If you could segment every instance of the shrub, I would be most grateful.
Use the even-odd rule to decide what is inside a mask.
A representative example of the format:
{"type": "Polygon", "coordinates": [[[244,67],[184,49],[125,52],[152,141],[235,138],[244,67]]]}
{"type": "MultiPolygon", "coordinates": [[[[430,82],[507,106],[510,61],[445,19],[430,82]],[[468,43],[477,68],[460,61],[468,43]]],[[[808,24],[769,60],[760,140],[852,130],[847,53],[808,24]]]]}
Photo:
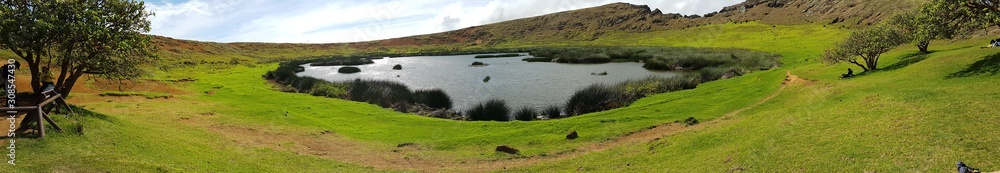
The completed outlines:
{"type": "Polygon", "coordinates": [[[406,106],[413,103],[413,95],[406,85],[397,82],[380,80],[366,80],[356,79],[348,84],[347,97],[351,100],[365,102],[388,108],[398,108],[401,106],[406,106]]]}
{"type": "Polygon", "coordinates": [[[509,112],[510,114],[510,109],[504,101],[499,99],[491,99],[487,101],[479,103],[472,108],[466,111],[466,115],[468,116],[470,120],[477,121],[510,121],[509,112]]]}
{"type": "Polygon", "coordinates": [[[634,100],[618,87],[604,84],[596,84],[587,87],[574,93],[567,102],[565,107],[567,116],[573,116],[588,113],[612,109],[624,106],[630,103],[634,100]]]}
{"type": "Polygon", "coordinates": [[[559,106],[551,105],[553,106],[546,107],[542,113],[543,115],[549,119],[553,119],[560,118],[561,116],[561,109],[559,106]]]}
{"type": "Polygon", "coordinates": [[[452,109],[452,102],[447,94],[443,90],[439,89],[430,89],[428,90],[418,90],[413,92],[414,99],[416,103],[426,105],[432,108],[439,109],[452,109]]]}
{"type": "Polygon", "coordinates": [[[358,67],[346,66],[338,69],[339,74],[340,73],[344,73],[347,74],[360,72],[361,71],[358,67]]]}
{"type": "Polygon", "coordinates": [[[516,120],[525,121],[529,121],[534,120],[537,114],[535,110],[533,108],[527,107],[523,107],[514,113],[514,117],[516,120]]]}
{"type": "Polygon", "coordinates": [[[310,91],[309,90],[310,95],[317,96],[321,96],[333,98],[346,98],[346,90],[347,86],[344,84],[327,82],[323,81],[318,83],[314,85],[310,91]]]}

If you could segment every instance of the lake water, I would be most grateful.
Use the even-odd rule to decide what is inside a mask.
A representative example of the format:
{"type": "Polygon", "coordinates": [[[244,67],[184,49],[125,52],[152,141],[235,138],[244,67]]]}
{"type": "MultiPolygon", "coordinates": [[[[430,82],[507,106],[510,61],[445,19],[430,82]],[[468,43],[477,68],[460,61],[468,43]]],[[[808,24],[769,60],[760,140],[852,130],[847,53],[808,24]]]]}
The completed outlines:
{"type": "Polygon", "coordinates": [[[332,81],[347,81],[357,79],[377,79],[398,81],[408,86],[411,90],[439,88],[444,90],[453,101],[453,109],[462,111],[481,101],[497,98],[507,101],[508,106],[515,110],[527,106],[539,109],[552,105],[562,106],[575,91],[596,83],[612,84],[631,79],[641,79],[652,75],[668,77],[677,75],[680,73],[663,71],[652,71],[642,68],[642,63],[633,62],[597,64],[565,64],[546,62],[526,62],[520,60],[529,56],[502,58],[475,59],[473,55],[437,56],[423,56],[377,59],[374,64],[360,65],[361,72],[352,74],[341,74],[336,71],[340,66],[317,66],[303,65],[306,71],[298,73],[299,76],[307,76],[332,81]],[[469,66],[476,60],[490,65],[479,67],[469,66]],[[395,64],[401,64],[403,70],[391,70],[395,64]],[[491,78],[488,82],[482,82],[487,75],[491,78]],[[593,75],[591,74],[607,72],[607,75],[593,75]]]}

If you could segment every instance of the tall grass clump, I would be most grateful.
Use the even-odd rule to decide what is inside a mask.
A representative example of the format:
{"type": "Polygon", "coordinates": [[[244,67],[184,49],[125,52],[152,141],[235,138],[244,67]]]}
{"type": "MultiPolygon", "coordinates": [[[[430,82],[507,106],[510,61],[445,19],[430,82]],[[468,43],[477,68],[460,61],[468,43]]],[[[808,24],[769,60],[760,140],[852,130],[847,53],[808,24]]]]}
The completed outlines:
{"type": "Polygon", "coordinates": [[[490,99],[490,100],[483,102],[478,103],[470,109],[466,111],[466,115],[469,119],[473,121],[510,121],[510,109],[507,105],[505,101],[498,99],[490,99]]]}
{"type": "Polygon", "coordinates": [[[438,109],[452,109],[452,102],[446,93],[441,89],[427,89],[425,90],[417,90],[413,92],[414,101],[418,104],[423,104],[431,108],[438,109]]]}
{"type": "MultiPolygon", "coordinates": [[[[573,94],[564,106],[566,117],[607,110],[623,107],[628,105],[640,98],[651,95],[668,92],[695,88],[702,81],[700,75],[691,74],[671,77],[667,78],[663,77],[650,77],[639,80],[631,80],[622,82],[614,85],[598,84],[592,85],[580,90],[573,94]]],[[[546,114],[550,111],[547,109],[546,114]]],[[[558,114],[558,109],[555,113],[558,114]]]]}
{"type": "Polygon", "coordinates": [[[549,106],[544,109],[543,108],[542,114],[548,119],[553,119],[560,118],[561,116],[561,109],[559,106],[551,105],[553,106],[549,106]]]}
{"type": "Polygon", "coordinates": [[[601,84],[595,84],[578,91],[572,95],[565,105],[565,111],[568,116],[572,116],[611,109],[621,107],[629,103],[634,99],[627,95],[620,87],[611,85],[601,84]]]}
{"type": "Polygon", "coordinates": [[[389,108],[397,108],[401,106],[411,105],[414,101],[412,91],[404,84],[396,82],[383,80],[368,80],[356,79],[348,84],[348,89],[347,91],[349,100],[365,102],[389,108]]]}
{"type": "Polygon", "coordinates": [[[534,108],[528,107],[521,107],[523,108],[517,110],[514,114],[514,118],[517,120],[522,121],[530,121],[536,119],[537,113],[534,108]]]}

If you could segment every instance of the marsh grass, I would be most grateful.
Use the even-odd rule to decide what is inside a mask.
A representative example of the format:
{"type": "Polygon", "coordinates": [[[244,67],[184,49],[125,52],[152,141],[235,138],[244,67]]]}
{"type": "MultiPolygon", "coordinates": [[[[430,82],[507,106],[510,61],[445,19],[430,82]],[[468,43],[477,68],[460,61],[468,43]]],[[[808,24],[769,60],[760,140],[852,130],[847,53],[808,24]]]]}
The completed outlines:
{"type": "Polygon", "coordinates": [[[517,120],[522,121],[530,121],[535,119],[538,114],[533,108],[529,107],[521,107],[523,108],[517,110],[514,114],[514,118],[517,120]]]}
{"type": "Polygon", "coordinates": [[[469,120],[476,121],[510,121],[510,113],[511,109],[507,105],[504,100],[494,98],[483,102],[480,102],[465,112],[469,120]]]}

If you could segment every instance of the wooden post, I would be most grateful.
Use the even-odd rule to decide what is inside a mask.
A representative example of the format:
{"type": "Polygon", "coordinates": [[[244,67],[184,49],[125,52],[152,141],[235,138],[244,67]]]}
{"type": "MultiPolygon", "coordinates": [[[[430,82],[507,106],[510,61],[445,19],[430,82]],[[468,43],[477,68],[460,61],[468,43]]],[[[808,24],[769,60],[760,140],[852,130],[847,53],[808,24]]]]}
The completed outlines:
{"type": "Polygon", "coordinates": [[[44,138],[45,132],[44,128],[43,115],[42,109],[40,106],[35,108],[38,116],[37,121],[39,136],[39,138],[44,138]]]}

